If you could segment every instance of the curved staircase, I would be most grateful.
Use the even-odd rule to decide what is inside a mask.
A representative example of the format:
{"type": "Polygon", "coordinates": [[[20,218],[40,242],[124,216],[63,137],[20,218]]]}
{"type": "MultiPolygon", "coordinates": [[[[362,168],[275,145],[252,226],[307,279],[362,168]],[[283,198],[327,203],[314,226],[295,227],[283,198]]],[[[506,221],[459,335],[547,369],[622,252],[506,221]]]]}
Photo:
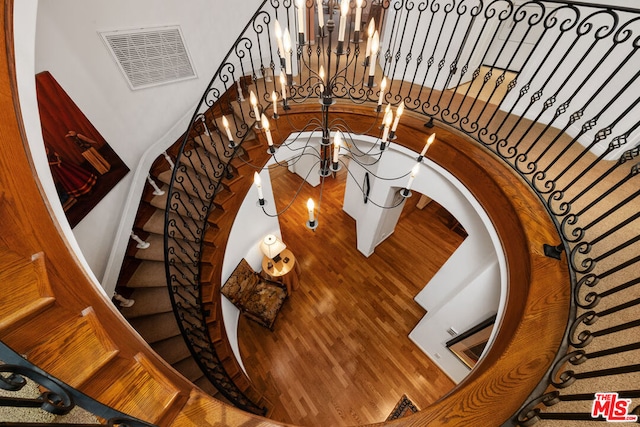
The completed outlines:
{"type": "MultiPolygon", "coordinates": [[[[0,121],[3,131],[0,135],[0,221],[4,227],[0,240],[1,285],[5,297],[0,304],[0,334],[2,341],[62,381],[115,410],[157,425],[274,425],[278,424],[222,403],[194,367],[195,362],[178,342],[179,325],[163,294],[167,274],[163,277],[161,264],[168,260],[170,285],[180,284],[181,314],[189,317],[197,297],[202,301],[209,338],[224,372],[214,370],[214,381],[231,381],[243,397],[268,407],[232,356],[222,323],[219,292],[222,257],[234,215],[250,184],[251,169],[241,158],[264,164],[264,137],[259,132],[249,139],[249,109],[236,109],[231,95],[231,109],[216,103],[204,113],[204,122],[195,116],[170,181],[179,183],[168,198],[145,193],[134,231],[153,245],[145,250],[130,248],[120,284],[137,303],[122,312],[148,342],[143,341],[106,296],[85,276],[57,228],[32,171],[17,101],[11,29],[3,26],[5,55],[0,61],[0,121]],[[232,158],[218,122],[221,116],[233,114],[238,143],[243,145],[232,158]],[[168,228],[171,239],[165,243],[159,221],[170,205],[168,228]],[[198,262],[186,255],[186,248],[197,250],[198,262]],[[188,275],[198,277],[197,283],[180,283],[188,275]],[[209,202],[213,203],[210,215],[202,215],[209,202]],[[222,158],[231,158],[230,168],[223,167],[222,158]]],[[[637,212],[628,213],[640,193],[627,182],[640,173],[637,165],[624,164],[638,156],[638,148],[629,149],[616,161],[604,160],[605,155],[625,144],[635,127],[613,140],[605,153],[597,158],[564,137],[559,146],[538,146],[552,138],[547,127],[518,118],[508,136],[538,132],[533,138],[518,140],[514,149],[503,136],[512,119],[496,108],[487,123],[478,122],[491,103],[476,102],[461,116],[466,99],[458,93],[440,97],[437,111],[431,111],[432,89],[427,98],[398,130],[399,139],[415,151],[420,151],[425,134],[424,117],[437,115],[455,130],[438,129],[441,147],[428,153],[435,162],[444,165],[473,191],[495,225],[508,259],[510,289],[500,331],[490,352],[461,384],[441,400],[402,421],[405,425],[530,425],[539,420],[588,420],[588,407],[597,389],[613,376],[618,390],[628,374],[637,376],[638,364],[629,359],[638,352],[637,317],[629,316],[639,305],[637,298],[595,309],[598,302],[612,295],[632,294],[639,280],[627,274],[638,261],[636,240],[637,212]],[[556,244],[559,236],[569,260],[548,258],[542,245],[556,244]],[[591,209],[621,187],[625,192],[611,209],[591,209]],[[546,155],[554,156],[551,166],[566,154],[572,158],[563,165],[536,173],[546,155]],[[604,221],[601,214],[617,211],[619,206],[625,207],[623,218],[604,221]],[[610,342],[622,330],[630,342],[618,347],[610,342]],[[581,238],[602,224],[602,234],[581,242],[581,238]],[[602,337],[595,353],[580,349],[602,337]],[[583,187],[571,187],[585,175],[592,181],[583,187]],[[582,168],[577,177],[565,173],[577,164],[582,168]],[[587,193],[596,201],[583,202],[570,205],[587,193]],[[574,395],[564,392],[573,382],[579,385],[574,395]],[[566,188],[573,191],[571,203],[564,202],[566,188]],[[552,192],[557,184],[568,185],[561,193],[552,192]],[[563,402],[545,412],[540,407],[563,402]],[[460,99],[457,113],[449,109],[460,99]],[[601,357],[608,365],[592,364],[601,357]],[[615,245],[605,241],[615,236],[615,245]]],[[[279,145],[292,129],[302,127],[314,108],[303,104],[293,110],[274,138],[279,145]]],[[[336,106],[336,111],[355,122],[371,110],[336,106]]],[[[151,173],[160,183],[169,181],[167,166],[159,166],[151,173]]],[[[5,23],[11,22],[11,0],[2,12],[5,23]]],[[[622,390],[626,397],[639,398],[639,390],[622,390]]],[[[611,127],[600,133],[593,144],[610,135],[611,127]]],[[[543,96],[537,92],[528,108],[543,96]]],[[[207,340],[196,336],[195,345],[207,340]]],[[[553,106],[555,96],[545,103],[553,106]]]]}

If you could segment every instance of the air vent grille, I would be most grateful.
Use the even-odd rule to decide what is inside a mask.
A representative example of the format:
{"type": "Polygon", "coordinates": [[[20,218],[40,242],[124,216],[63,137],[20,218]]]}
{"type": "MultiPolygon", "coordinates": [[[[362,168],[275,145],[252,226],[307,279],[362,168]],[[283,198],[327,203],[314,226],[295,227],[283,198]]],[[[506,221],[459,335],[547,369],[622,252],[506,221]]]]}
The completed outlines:
{"type": "Polygon", "coordinates": [[[139,89],[195,78],[196,74],[190,58],[179,27],[173,25],[172,27],[147,28],[135,30],[104,32],[100,33],[132,89],[139,89]]]}

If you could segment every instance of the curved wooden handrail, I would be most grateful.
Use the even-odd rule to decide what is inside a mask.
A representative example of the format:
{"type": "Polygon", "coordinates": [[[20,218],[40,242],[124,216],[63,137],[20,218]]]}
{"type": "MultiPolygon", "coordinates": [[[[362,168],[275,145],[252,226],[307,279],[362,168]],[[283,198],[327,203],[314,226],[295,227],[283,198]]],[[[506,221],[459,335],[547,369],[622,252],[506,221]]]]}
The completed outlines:
{"type": "MultiPolygon", "coordinates": [[[[496,425],[512,416],[536,385],[554,358],[566,325],[569,303],[569,281],[566,264],[543,256],[541,245],[558,240],[555,228],[538,200],[510,170],[491,155],[461,135],[438,129],[439,143],[429,151],[429,157],[451,172],[466,185],[484,207],[501,239],[507,259],[510,286],[505,314],[500,323],[500,331],[490,352],[466,379],[445,397],[417,414],[403,420],[403,425],[496,425]]],[[[120,315],[109,300],[93,284],[82,270],[56,226],[32,169],[27,142],[22,127],[13,64],[11,22],[11,0],[1,13],[4,21],[2,40],[5,53],[0,60],[0,145],[0,221],[3,227],[0,243],[25,257],[42,250],[47,255],[52,288],[59,304],[70,310],[80,312],[88,306],[93,307],[100,322],[109,326],[108,332],[117,343],[121,357],[133,359],[141,352],[190,401],[169,425],[195,425],[196,420],[219,421],[237,425],[279,425],[229,407],[201,393],[157,356],[120,315]]],[[[419,151],[424,131],[420,120],[408,116],[398,131],[399,141],[411,141],[406,146],[419,151]]],[[[364,107],[343,107],[338,104],[332,109],[355,126],[358,117],[371,115],[364,107]]],[[[291,123],[302,124],[313,110],[311,106],[302,106],[290,114],[291,123]]],[[[282,120],[275,139],[283,140],[288,134],[282,120]]]]}

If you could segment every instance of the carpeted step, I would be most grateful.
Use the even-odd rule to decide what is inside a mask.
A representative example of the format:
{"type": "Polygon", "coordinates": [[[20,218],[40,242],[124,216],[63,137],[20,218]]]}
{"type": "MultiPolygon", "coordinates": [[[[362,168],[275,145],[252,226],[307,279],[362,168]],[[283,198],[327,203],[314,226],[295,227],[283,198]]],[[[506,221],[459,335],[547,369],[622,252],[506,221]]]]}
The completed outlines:
{"type": "Polygon", "coordinates": [[[193,358],[190,356],[172,365],[175,369],[192,382],[196,381],[204,375],[202,371],[193,358]]]}
{"type": "MultiPolygon", "coordinates": [[[[179,263],[190,263],[194,253],[200,251],[200,245],[197,243],[185,240],[177,239],[170,239],[168,243],[170,249],[174,248],[169,254],[170,258],[179,263]]],[[[144,260],[164,262],[165,258],[164,241],[164,237],[156,234],[150,234],[145,240],[151,245],[146,249],[138,249],[135,254],[135,258],[144,260]]]]}
{"type": "Polygon", "coordinates": [[[176,336],[180,336],[181,332],[175,319],[173,312],[167,312],[148,316],[130,319],[129,320],[130,323],[147,342],[151,344],[176,336]]]}
{"type": "Polygon", "coordinates": [[[222,396],[220,394],[213,384],[204,376],[194,382],[194,384],[208,394],[215,397],[219,400],[218,396],[222,396]]]}
{"type": "MultiPolygon", "coordinates": [[[[171,212],[169,215],[169,232],[175,236],[182,239],[194,241],[199,237],[196,231],[204,226],[204,222],[195,220],[191,218],[181,216],[171,212]]],[[[158,209],[153,214],[147,222],[143,225],[143,230],[153,234],[164,235],[165,217],[165,212],[158,209]]]]}
{"type": "MultiPolygon", "coordinates": [[[[176,190],[171,203],[175,205],[175,209],[171,210],[181,215],[190,216],[199,220],[203,219],[206,212],[205,205],[202,201],[196,199],[184,192],[179,190],[176,190]]],[[[169,196],[168,186],[163,186],[164,194],[159,196],[155,196],[150,200],[150,204],[155,207],[162,210],[166,209],[167,200],[169,196]]]]}
{"type": "MultiPolygon", "coordinates": [[[[176,187],[199,199],[210,199],[214,193],[218,180],[202,174],[191,168],[189,163],[185,163],[187,167],[182,168],[178,167],[176,173],[176,187]]],[[[172,182],[171,181],[173,170],[168,170],[158,175],[158,180],[168,185],[172,182]]]]}
{"type": "Polygon", "coordinates": [[[130,319],[160,313],[171,312],[172,308],[168,291],[165,287],[155,287],[151,288],[135,288],[129,298],[135,300],[135,304],[130,307],[124,307],[120,310],[125,318],[130,319]]]}
{"type": "Polygon", "coordinates": [[[161,287],[166,288],[166,275],[164,262],[146,260],[142,260],[130,279],[125,285],[130,288],[147,287],[161,287]]]}
{"type": "Polygon", "coordinates": [[[225,166],[229,159],[225,156],[221,156],[216,153],[212,153],[200,145],[199,147],[184,153],[181,157],[180,162],[195,170],[199,174],[206,176],[211,180],[216,182],[226,176],[225,166]]]}
{"type": "Polygon", "coordinates": [[[191,356],[183,337],[178,335],[161,341],[156,342],[151,345],[154,350],[166,361],[171,364],[173,364],[191,356]]]}

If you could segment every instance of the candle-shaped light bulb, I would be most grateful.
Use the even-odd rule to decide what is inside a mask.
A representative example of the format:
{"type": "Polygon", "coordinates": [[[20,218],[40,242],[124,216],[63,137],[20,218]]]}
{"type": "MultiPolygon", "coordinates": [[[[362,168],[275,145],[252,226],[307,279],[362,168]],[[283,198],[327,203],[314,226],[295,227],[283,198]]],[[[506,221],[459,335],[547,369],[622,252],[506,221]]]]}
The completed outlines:
{"type": "Polygon", "coordinates": [[[267,118],[263,113],[261,119],[261,124],[263,129],[265,132],[267,138],[267,142],[270,149],[270,152],[273,145],[273,142],[269,127],[269,122],[267,118]]]}
{"type": "Polygon", "coordinates": [[[416,175],[417,175],[420,165],[419,163],[416,163],[412,169],[410,175],[409,179],[405,188],[407,191],[410,190],[413,183],[416,175]]]}
{"type": "Polygon", "coordinates": [[[371,19],[368,26],[367,33],[368,36],[367,41],[365,53],[365,57],[369,57],[371,53],[371,43],[375,29],[375,22],[374,18],[371,18],[371,19]]]}
{"type": "Polygon", "coordinates": [[[384,93],[386,88],[387,82],[386,77],[384,77],[381,82],[380,87],[380,93],[378,101],[378,105],[381,106],[384,98],[384,93]]]}
{"type": "Polygon", "coordinates": [[[258,107],[258,101],[256,96],[254,92],[252,90],[250,93],[250,103],[252,106],[253,110],[256,120],[260,120],[260,113],[258,107]]]}
{"type": "Polygon", "coordinates": [[[356,9],[355,24],[354,31],[359,32],[360,30],[361,24],[361,20],[362,8],[363,0],[356,0],[356,9]]]}
{"type": "Polygon", "coordinates": [[[223,126],[225,129],[226,134],[229,141],[233,141],[233,138],[229,127],[229,123],[225,115],[224,117],[223,115],[222,120],[223,126]]]}
{"type": "Polygon", "coordinates": [[[424,157],[428,149],[435,139],[435,133],[432,133],[429,137],[427,141],[420,154],[420,157],[424,157]]]}
{"type": "Polygon", "coordinates": [[[383,131],[382,142],[383,144],[387,142],[390,128],[392,122],[393,116],[390,110],[389,110],[385,113],[384,120],[384,127],[383,131]]]}
{"type": "Polygon", "coordinates": [[[298,25],[298,33],[300,34],[304,34],[304,14],[305,0],[296,0],[297,13],[298,25]]]}
{"type": "Polygon", "coordinates": [[[286,82],[284,74],[281,73],[279,77],[281,87],[281,91],[283,99],[286,99],[287,97],[286,86],[286,82]]]}
{"type": "Polygon", "coordinates": [[[340,131],[336,131],[334,138],[333,157],[333,162],[334,164],[338,163],[339,155],[340,148],[342,144],[342,135],[340,131]]]}
{"type": "Polygon", "coordinates": [[[349,8],[349,0],[342,0],[340,8],[341,12],[339,27],[338,42],[344,42],[345,33],[346,27],[347,16],[349,8]]]}
{"type": "Polygon", "coordinates": [[[307,206],[309,222],[312,223],[316,222],[315,221],[315,213],[314,215],[315,205],[313,199],[309,198],[307,202],[307,206]]]}
{"type": "Polygon", "coordinates": [[[265,115],[263,113],[261,116],[261,124],[264,130],[267,131],[269,130],[270,126],[269,121],[265,115]]]}
{"type": "Polygon", "coordinates": [[[258,172],[254,172],[254,183],[256,187],[258,192],[258,196],[259,200],[264,200],[264,197],[261,182],[261,178],[258,172]]]}
{"type": "Polygon", "coordinates": [[[371,48],[371,52],[370,57],[371,55],[370,63],[369,76],[374,76],[377,62],[377,57],[379,46],[379,35],[377,31],[375,31],[373,37],[372,36],[371,48]]]}
{"type": "Polygon", "coordinates": [[[278,114],[277,109],[277,99],[278,99],[276,91],[274,89],[271,94],[271,99],[273,107],[273,115],[276,119],[278,114]]]}
{"type": "Polygon", "coordinates": [[[321,64],[319,72],[320,84],[320,92],[323,93],[325,89],[325,71],[323,66],[321,64]]]}
{"type": "Polygon", "coordinates": [[[324,27],[324,12],[323,7],[322,0],[317,0],[318,15],[318,19],[319,27],[322,28],[324,27]]]}
{"type": "Polygon", "coordinates": [[[291,38],[288,28],[286,28],[283,35],[283,44],[285,63],[285,70],[286,74],[291,75],[291,55],[292,51],[291,38]]]}
{"type": "Polygon", "coordinates": [[[280,57],[285,58],[285,52],[283,44],[283,38],[282,40],[283,35],[281,27],[278,20],[275,20],[274,25],[274,31],[276,39],[280,57]]]}
{"type": "Polygon", "coordinates": [[[395,132],[399,123],[400,118],[403,113],[404,109],[404,102],[402,102],[398,107],[396,111],[396,115],[391,130],[393,132],[395,132]]]}

